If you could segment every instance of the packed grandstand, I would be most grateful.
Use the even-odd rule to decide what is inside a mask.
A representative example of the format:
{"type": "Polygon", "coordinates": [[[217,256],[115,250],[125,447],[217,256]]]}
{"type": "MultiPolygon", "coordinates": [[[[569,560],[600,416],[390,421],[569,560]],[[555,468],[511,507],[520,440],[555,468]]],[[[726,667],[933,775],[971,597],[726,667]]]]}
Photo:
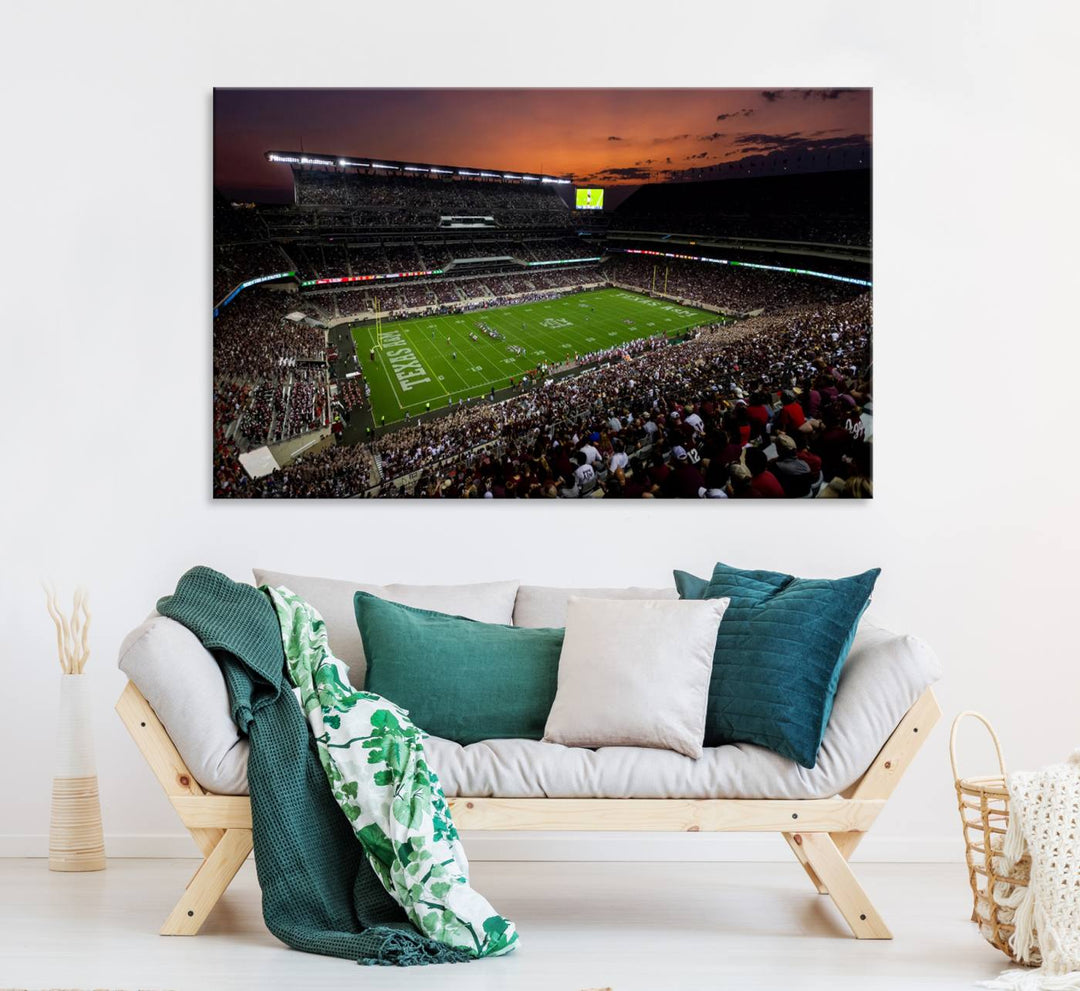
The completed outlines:
{"type": "Polygon", "coordinates": [[[218,497],[637,498],[864,498],[872,495],[872,400],[869,175],[866,170],[643,186],[601,223],[570,208],[563,178],[381,163],[379,167],[304,163],[293,161],[294,203],[282,207],[232,203],[214,197],[214,495],[218,497]],[[451,314],[462,326],[462,346],[498,350],[512,373],[445,396],[438,404],[386,400],[377,350],[384,321],[443,319],[451,314]],[[535,358],[527,320],[510,341],[491,325],[504,308],[561,300],[601,324],[591,301],[610,289],[681,315],[675,329],[621,315],[609,346],[587,335],[555,360],[535,358]]]}

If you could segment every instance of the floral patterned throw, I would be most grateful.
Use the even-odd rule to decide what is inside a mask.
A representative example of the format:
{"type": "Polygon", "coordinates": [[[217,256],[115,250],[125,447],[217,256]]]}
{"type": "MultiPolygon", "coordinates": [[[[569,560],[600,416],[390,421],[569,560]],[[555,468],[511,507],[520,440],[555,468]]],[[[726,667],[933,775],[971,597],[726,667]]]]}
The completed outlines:
{"type": "Polygon", "coordinates": [[[425,760],[422,731],[411,722],[408,713],[377,695],[352,688],[346,665],[332,654],[323,620],[313,607],[285,587],[263,587],[275,609],[280,627],[288,673],[312,732],[335,801],[344,812],[376,876],[421,934],[476,958],[507,953],[518,942],[514,924],[500,915],[469,884],[468,863],[437,777],[425,760]]]}

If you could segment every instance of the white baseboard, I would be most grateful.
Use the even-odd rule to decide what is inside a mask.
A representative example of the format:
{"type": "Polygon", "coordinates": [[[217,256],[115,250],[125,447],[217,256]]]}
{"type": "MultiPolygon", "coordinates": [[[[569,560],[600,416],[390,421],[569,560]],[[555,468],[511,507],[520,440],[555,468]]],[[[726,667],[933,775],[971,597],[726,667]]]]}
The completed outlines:
{"type": "MultiPolygon", "coordinates": [[[[481,832],[463,831],[463,839],[468,856],[472,861],[707,862],[739,861],[752,862],[786,862],[793,856],[781,836],[769,833],[716,834],[648,833],[534,833],[503,831],[481,832]]],[[[904,863],[950,863],[963,861],[963,846],[958,837],[870,836],[860,846],[852,860],[867,862],[904,863]]],[[[106,855],[119,858],[181,858],[199,855],[188,834],[112,834],[105,837],[106,855]]],[[[45,857],[48,851],[48,836],[42,835],[0,835],[0,857],[45,857]]]]}

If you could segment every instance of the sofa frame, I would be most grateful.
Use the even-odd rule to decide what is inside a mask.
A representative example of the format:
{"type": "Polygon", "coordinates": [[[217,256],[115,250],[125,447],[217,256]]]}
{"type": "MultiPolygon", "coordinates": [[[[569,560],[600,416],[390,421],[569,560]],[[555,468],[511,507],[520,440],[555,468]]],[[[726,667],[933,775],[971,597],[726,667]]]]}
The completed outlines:
{"type": "MultiPolygon", "coordinates": [[[[851,870],[849,858],[876,819],[942,713],[932,691],[928,688],[905,714],[865,773],[838,797],[802,800],[693,799],[518,799],[455,797],[448,800],[458,830],[577,831],[780,832],[819,893],[828,894],[857,939],[892,939],[892,935],[851,870]]],[[[203,789],[190,772],[149,703],[130,681],[115,707],[204,859],[159,931],[163,935],[196,935],[253,848],[250,798],[214,794],[203,789]]]]}

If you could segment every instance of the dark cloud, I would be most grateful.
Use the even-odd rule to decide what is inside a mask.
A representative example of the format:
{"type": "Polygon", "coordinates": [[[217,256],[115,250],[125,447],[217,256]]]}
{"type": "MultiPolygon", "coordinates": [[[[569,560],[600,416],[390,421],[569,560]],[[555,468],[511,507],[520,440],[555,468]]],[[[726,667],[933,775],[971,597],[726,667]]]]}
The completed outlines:
{"type": "Polygon", "coordinates": [[[579,181],[596,183],[623,181],[639,181],[651,179],[653,175],[652,170],[640,167],[613,167],[597,171],[591,174],[578,177],[579,181]]]}
{"type": "Polygon", "coordinates": [[[852,88],[835,88],[831,89],[811,89],[802,91],[803,100],[816,98],[824,101],[835,100],[848,95],[860,92],[859,90],[852,88]]]}
{"type": "Polygon", "coordinates": [[[733,112],[728,112],[717,114],[716,119],[718,122],[741,117],[750,117],[755,111],[751,108],[743,108],[733,112]]]}
{"type": "Polygon", "coordinates": [[[817,99],[823,101],[832,101],[848,95],[860,93],[864,91],[853,88],[834,88],[822,89],[765,90],[761,91],[761,95],[770,103],[783,99],[790,94],[792,97],[799,96],[804,100],[817,99]]]}
{"type": "Polygon", "coordinates": [[[651,142],[653,145],[662,144],[689,139],[692,136],[688,133],[681,134],[665,137],[654,137],[651,142]]]}
{"type": "Polygon", "coordinates": [[[707,157],[709,153],[706,151],[705,151],[687,156],[688,160],[703,159],[707,157]]]}
{"type": "Polygon", "coordinates": [[[679,168],[665,169],[654,176],[653,181],[677,182],[727,178],[741,176],[788,174],[852,168],[869,167],[872,157],[871,141],[855,134],[856,141],[842,146],[831,142],[810,142],[758,153],[752,149],[732,160],[713,159],[679,168]]]}
{"type": "Polygon", "coordinates": [[[619,136],[610,136],[606,139],[610,142],[616,141],[620,141],[625,140],[619,136]]]}
{"type": "Polygon", "coordinates": [[[762,150],[788,147],[797,144],[805,143],[809,140],[808,136],[799,132],[776,133],[751,132],[738,135],[733,140],[733,144],[742,147],[751,147],[762,150]]]}
{"type": "Polygon", "coordinates": [[[867,135],[852,134],[827,138],[817,137],[799,132],[777,133],[759,133],[742,134],[735,138],[733,143],[743,151],[767,152],[793,149],[824,150],[868,144],[867,135]]]}
{"type": "Polygon", "coordinates": [[[722,132],[718,131],[710,134],[697,136],[699,141],[714,141],[727,136],[728,132],[722,132]]]}

